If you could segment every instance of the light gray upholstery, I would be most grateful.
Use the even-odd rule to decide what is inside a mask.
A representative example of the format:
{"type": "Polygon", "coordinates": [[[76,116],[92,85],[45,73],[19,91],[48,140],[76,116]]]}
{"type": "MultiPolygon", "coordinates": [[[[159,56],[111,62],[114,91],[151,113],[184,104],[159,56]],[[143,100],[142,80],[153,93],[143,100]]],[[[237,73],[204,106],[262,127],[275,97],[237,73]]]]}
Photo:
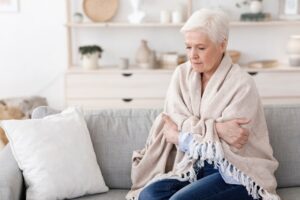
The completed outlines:
{"type": "Polygon", "coordinates": [[[281,188],[277,190],[278,193],[282,199],[283,200],[299,200],[300,198],[300,187],[291,187],[289,188],[281,188]]]}
{"type": "MultiPolygon", "coordinates": [[[[278,187],[285,187],[300,186],[300,106],[265,106],[265,113],[269,132],[270,136],[270,141],[274,151],[274,155],[279,162],[279,167],[275,174],[278,182],[278,187]]],[[[300,200],[300,193],[299,198],[300,200]]]]}
{"type": "Polygon", "coordinates": [[[9,143],[0,153],[0,200],[18,200],[21,198],[23,191],[23,181],[22,174],[12,154],[11,149],[9,143]]]}
{"type": "Polygon", "coordinates": [[[125,197],[127,193],[129,190],[113,189],[106,193],[93,195],[77,198],[75,199],[78,200],[121,200],[125,199],[125,197]]]}
{"type": "Polygon", "coordinates": [[[142,148],[144,146],[148,133],[153,121],[160,111],[156,110],[125,110],[121,111],[117,110],[104,110],[100,112],[94,111],[85,115],[85,117],[97,157],[105,182],[109,188],[126,189],[130,188],[131,184],[130,176],[131,164],[131,158],[133,150],[142,148]]]}
{"type": "MultiPolygon", "coordinates": [[[[141,109],[137,110],[97,110],[85,112],[85,116],[99,164],[106,183],[110,189],[108,193],[78,198],[80,200],[111,200],[124,199],[127,192],[131,184],[130,179],[131,156],[134,149],[139,149],[144,146],[149,130],[155,117],[159,114],[161,110],[147,109],[141,109]]],[[[279,187],[278,191],[284,200],[298,200],[300,196],[300,139],[300,105],[277,105],[275,106],[265,106],[265,113],[270,134],[270,141],[273,147],[275,156],[279,161],[280,165],[276,173],[276,177],[278,181],[279,187]]],[[[13,166],[7,167],[14,173],[10,172],[7,181],[0,176],[0,199],[5,200],[12,199],[8,196],[11,195],[16,191],[16,197],[20,194],[20,189],[10,189],[10,192],[6,191],[7,185],[14,187],[20,187],[22,180],[18,169],[15,162],[12,162],[12,156],[10,151],[6,147],[6,151],[0,152],[0,175],[5,171],[2,162],[10,162],[13,166]],[[17,180],[17,184],[13,183],[17,180]],[[19,174],[16,177],[15,173],[19,174]]],[[[40,107],[33,112],[33,118],[37,118],[58,112],[45,107],[40,107]]]]}

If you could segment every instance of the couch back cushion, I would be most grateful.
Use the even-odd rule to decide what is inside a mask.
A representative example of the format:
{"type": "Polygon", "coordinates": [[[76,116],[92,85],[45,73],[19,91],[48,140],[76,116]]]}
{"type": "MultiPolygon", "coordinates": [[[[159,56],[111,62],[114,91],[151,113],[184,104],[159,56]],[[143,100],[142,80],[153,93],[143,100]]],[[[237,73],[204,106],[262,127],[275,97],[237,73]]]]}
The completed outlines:
{"type": "Polygon", "coordinates": [[[113,110],[91,111],[86,114],[86,118],[88,127],[97,157],[105,182],[109,188],[114,188],[127,189],[131,187],[131,181],[130,177],[131,171],[131,161],[132,153],[134,150],[143,148],[153,121],[159,113],[159,110],[142,110],[113,110]]]}
{"type": "Polygon", "coordinates": [[[300,105],[272,105],[268,106],[265,106],[265,114],[267,122],[270,138],[270,142],[273,148],[275,158],[279,161],[279,167],[276,172],[275,175],[278,182],[278,187],[300,186],[300,105]]]}
{"type": "MultiPolygon", "coordinates": [[[[136,110],[102,110],[86,111],[85,117],[97,157],[103,176],[108,187],[113,188],[128,189],[131,185],[130,175],[131,167],[131,158],[133,150],[139,149],[143,148],[154,118],[162,111],[157,109],[138,109],[136,110]]],[[[300,186],[300,105],[274,105],[270,106],[265,106],[265,113],[270,136],[270,141],[274,151],[274,155],[279,162],[279,167],[275,174],[278,182],[278,187],[300,186]]],[[[40,107],[33,112],[33,117],[42,117],[54,111],[46,107],[40,107]]]]}

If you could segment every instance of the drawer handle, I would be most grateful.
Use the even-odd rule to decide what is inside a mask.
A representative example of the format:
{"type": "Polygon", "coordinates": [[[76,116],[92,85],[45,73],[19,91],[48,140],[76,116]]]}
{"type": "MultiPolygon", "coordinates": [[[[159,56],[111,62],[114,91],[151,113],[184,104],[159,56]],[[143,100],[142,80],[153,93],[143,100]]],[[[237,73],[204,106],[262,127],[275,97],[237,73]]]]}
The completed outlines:
{"type": "Polygon", "coordinates": [[[125,102],[130,102],[134,99],[130,98],[123,98],[122,100],[125,102]]]}
{"type": "Polygon", "coordinates": [[[132,73],[123,73],[121,74],[125,77],[129,77],[132,76],[132,73]]]}
{"type": "Polygon", "coordinates": [[[247,72],[252,76],[254,76],[258,74],[258,72],[247,72]]]}

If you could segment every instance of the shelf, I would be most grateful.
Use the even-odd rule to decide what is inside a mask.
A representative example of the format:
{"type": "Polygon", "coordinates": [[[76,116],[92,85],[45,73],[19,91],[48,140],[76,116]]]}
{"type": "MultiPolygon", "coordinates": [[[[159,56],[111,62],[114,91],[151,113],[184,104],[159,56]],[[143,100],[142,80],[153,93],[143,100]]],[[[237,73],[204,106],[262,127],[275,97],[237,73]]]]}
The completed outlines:
{"type": "Polygon", "coordinates": [[[83,27],[104,27],[108,28],[111,27],[139,27],[143,28],[148,27],[179,27],[183,26],[183,23],[178,24],[174,24],[170,23],[168,24],[154,23],[156,22],[151,23],[133,24],[128,23],[124,22],[115,22],[113,23],[69,23],[65,25],[68,27],[78,28],[83,27]]]}
{"type": "Polygon", "coordinates": [[[242,70],[243,69],[250,73],[265,72],[300,72],[300,66],[294,67],[286,65],[282,65],[284,64],[281,65],[277,67],[263,68],[251,68],[246,66],[242,66],[242,70]]]}
{"type": "Polygon", "coordinates": [[[281,20],[277,20],[275,21],[263,21],[259,22],[253,21],[233,21],[229,24],[232,26],[285,26],[300,25],[300,21],[295,20],[293,21],[281,20]]]}
{"type": "MultiPolygon", "coordinates": [[[[86,22],[82,23],[67,23],[66,26],[71,28],[92,27],[90,28],[101,27],[108,27],[106,28],[113,27],[122,27],[135,28],[142,27],[140,28],[151,27],[156,27],[161,28],[166,27],[181,27],[185,24],[184,23],[174,24],[171,23],[167,24],[163,24],[156,22],[150,22],[138,24],[132,24],[125,22],[119,22],[99,23],[86,22]]],[[[290,25],[288,26],[295,25],[300,25],[300,20],[290,21],[281,20],[279,21],[263,21],[259,22],[249,21],[234,21],[230,22],[230,26],[236,27],[243,26],[277,26],[290,25]]]]}
{"type": "Polygon", "coordinates": [[[115,72],[122,73],[151,73],[171,73],[175,70],[173,69],[144,69],[134,68],[124,69],[120,69],[115,66],[104,67],[97,69],[90,70],[81,68],[82,67],[75,66],[77,67],[72,67],[67,70],[67,73],[70,74],[76,74],[81,73],[85,74],[104,73],[117,73],[115,72]]]}
{"type": "MultiPolygon", "coordinates": [[[[108,66],[93,70],[87,70],[77,66],[73,66],[68,69],[67,73],[117,73],[115,72],[124,73],[171,73],[175,70],[173,69],[144,69],[134,68],[124,69],[120,69],[115,66],[108,66]]],[[[242,66],[241,68],[250,73],[271,72],[300,72],[300,66],[298,67],[293,67],[285,65],[281,65],[277,67],[267,68],[248,68],[250,67],[242,66]]]]}

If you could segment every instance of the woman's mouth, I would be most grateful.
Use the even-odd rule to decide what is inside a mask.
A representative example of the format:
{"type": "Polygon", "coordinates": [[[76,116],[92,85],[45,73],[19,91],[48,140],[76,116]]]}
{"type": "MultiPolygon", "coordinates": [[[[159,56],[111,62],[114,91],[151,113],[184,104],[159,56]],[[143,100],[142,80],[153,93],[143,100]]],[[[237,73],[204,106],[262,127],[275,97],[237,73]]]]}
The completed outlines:
{"type": "Polygon", "coordinates": [[[200,65],[204,63],[198,62],[192,62],[192,64],[196,65],[200,65]]]}

